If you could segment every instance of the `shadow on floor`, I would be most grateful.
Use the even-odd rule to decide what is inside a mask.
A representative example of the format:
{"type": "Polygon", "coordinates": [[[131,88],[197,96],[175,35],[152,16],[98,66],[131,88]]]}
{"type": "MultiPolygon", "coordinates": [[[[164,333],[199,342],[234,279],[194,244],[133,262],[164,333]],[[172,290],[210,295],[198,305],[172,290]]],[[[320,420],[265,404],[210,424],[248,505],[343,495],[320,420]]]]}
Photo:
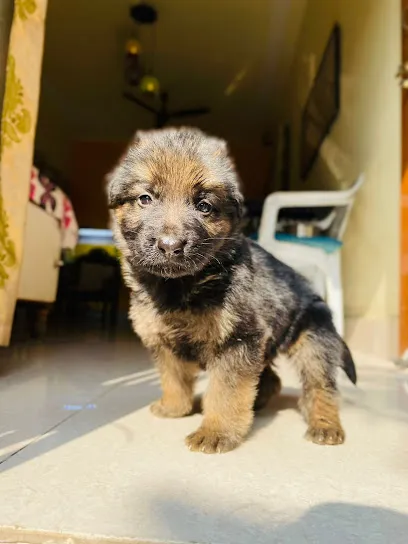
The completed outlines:
{"type": "Polygon", "coordinates": [[[258,505],[244,504],[225,514],[225,504],[234,503],[235,496],[232,492],[230,497],[226,498],[221,509],[217,509],[216,505],[210,506],[211,501],[208,497],[202,504],[194,504],[183,502],[172,497],[161,497],[151,504],[152,514],[161,531],[169,540],[180,542],[197,542],[204,544],[306,544],[383,544],[387,542],[394,544],[406,544],[408,532],[408,516],[390,509],[344,503],[324,503],[312,508],[298,518],[295,512],[274,512],[272,507],[268,512],[258,505]],[[285,520],[296,518],[296,521],[285,522],[285,520]]]}
{"type": "Polygon", "coordinates": [[[159,379],[147,353],[135,337],[115,342],[103,341],[99,336],[89,337],[79,341],[73,339],[63,341],[52,339],[44,343],[25,343],[0,352],[0,405],[3,417],[0,423],[0,472],[10,469],[121,418],[148,405],[160,396],[159,379]],[[120,395],[121,390],[133,392],[126,395],[127,402],[114,404],[110,402],[104,403],[104,397],[111,395],[120,395]],[[67,431],[67,422],[75,426],[75,435],[67,431]]]}
{"type": "MultiPolygon", "coordinates": [[[[0,408],[3,413],[3,421],[0,427],[0,473],[33,459],[104,426],[114,423],[129,414],[148,406],[161,395],[158,374],[151,363],[149,355],[135,338],[110,342],[95,338],[84,337],[83,341],[63,341],[51,340],[44,344],[28,343],[3,352],[0,362],[1,373],[0,388],[0,408]]],[[[299,391],[285,388],[281,395],[273,399],[267,407],[257,414],[249,440],[264,426],[271,424],[281,410],[296,409],[299,391]]],[[[196,413],[200,407],[200,399],[196,398],[196,413]]],[[[129,429],[126,433],[132,433],[136,430],[129,429]]]]}
{"type": "MultiPolygon", "coordinates": [[[[0,411],[3,415],[0,424],[0,472],[5,471],[94,431],[98,428],[114,423],[129,414],[146,407],[160,396],[159,378],[151,363],[150,357],[133,334],[111,342],[101,339],[99,332],[90,338],[88,332],[78,339],[77,335],[51,340],[44,344],[25,344],[9,350],[0,351],[0,411]]],[[[284,388],[282,394],[271,401],[267,408],[257,414],[254,425],[248,440],[252,440],[259,430],[271,424],[278,413],[284,410],[296,410],[300,390],[284,388]]],[[[358,408],[382,417],[403,418],[399,413],[385,414],[368,405],[359,397],[358,408]]],[[[136,434],[138,429],[129,429],[130,433],[136,434]]]]}

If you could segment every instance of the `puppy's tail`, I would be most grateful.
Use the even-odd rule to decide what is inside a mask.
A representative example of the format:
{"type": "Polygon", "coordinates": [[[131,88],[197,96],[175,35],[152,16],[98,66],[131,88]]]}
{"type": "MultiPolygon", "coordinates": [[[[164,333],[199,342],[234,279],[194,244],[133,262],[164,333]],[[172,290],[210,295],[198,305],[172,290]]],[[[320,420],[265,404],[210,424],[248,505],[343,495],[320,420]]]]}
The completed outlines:
{"type": "Polygon", "coordinates": [[[348,347],[345,342],[341,339],[343,347],[342,362],[342,367],[347,376],[354,385],[357,383],[357,374],[354,361],[352,357],[351,353],[348,347]]]}

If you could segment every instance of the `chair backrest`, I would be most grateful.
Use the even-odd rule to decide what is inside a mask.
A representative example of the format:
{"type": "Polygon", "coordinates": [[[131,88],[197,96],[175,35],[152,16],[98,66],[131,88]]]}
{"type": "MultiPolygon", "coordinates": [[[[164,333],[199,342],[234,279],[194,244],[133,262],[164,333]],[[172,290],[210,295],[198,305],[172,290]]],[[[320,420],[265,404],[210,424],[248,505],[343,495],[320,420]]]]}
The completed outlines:
{"type": "Polygon", "coordinates": [[[332,237],[337,239],[342,240],[346,229],[348,220],[352,207],[354,203],[355,197],[358,191],[364,183],[364,174],[361,174],[356,181],[350,188],[343,191],[339,191],[339,193],[343,193],[345,201],[348,203],[341,208],[337,208],[335,216],[329,232],[332,237]]]}
{"type": "Polygon", "coordinates": [[[353,198],[354,200],[355,195],[361,187],[363,184],[365,179],[364,174],[360,174],[356,181],[352,184],[350,188],[347,189],[342,191],[338,191],[338,193],[342,193],[346,195],[344,196],[349,199],[353,198]]]}
{"type": "Polygon", "coordinates": [[[269,245],[275,237],[276,230],[279,211],[284,208],[333,208],[335,212],[335,216],[331,225],[328,231],[328,235],[334,238],[341,240],[344,234],[349,214],[356,194],[364,182],[364,174],[361,174],[353,185],[349,188],[345,190],[335,191],[313,191],[291,192],[279,192],[273,193],[266,198],[263,208],[259,233],[259,241],[261,245],[269,245]]]}

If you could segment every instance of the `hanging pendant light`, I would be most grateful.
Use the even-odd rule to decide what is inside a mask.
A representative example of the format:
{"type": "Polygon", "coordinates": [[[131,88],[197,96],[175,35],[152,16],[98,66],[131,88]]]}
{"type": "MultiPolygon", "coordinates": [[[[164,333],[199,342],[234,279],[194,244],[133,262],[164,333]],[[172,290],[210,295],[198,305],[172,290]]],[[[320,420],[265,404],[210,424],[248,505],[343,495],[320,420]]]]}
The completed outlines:
{"type": "Polygon", "coordinates": [[[137,90],[132,91],[128,89],[124,90],[123,97],[149,113],[154,115],[154,127],[161,128],[167,124],[171,119],[181,119],[188,117],[208,114],[211,110],[207,107],[199,107],[176,110],[169,110],[168,104],[169,100],[168,92],[162,89],[159,80],[154,74],[154,59],[156,48],[156,29],[155,24],[159,18],[156,9],[144,2],[140,2],[130,8],[130,16],[137,25],[142,25],[138,28],[139,32],[143,26],[147,27],[148,31],[142,38],[140,33],[135,34],[140,38],[143,48],[142,54],[140,55],[141,48],[139,43],[135,45],[132,41],[128,42],[126,50],[130,55],[137,58],[141,57],[141,64],[143,73],[137,85],[137,90]],[[155,98],[154,102],[143,99],[142,94],[146,96],[155,98]]]}
{"type": "Polygon", "coordinates": [[[147,44],[143,38],[143,55],[141,56],[142,47],[138,39],[130,38],[126,44],[126,59],[125,78],[127,83],[133,87],[137,86],[142,93],[146,95],[157,96],[160,91],[160,87],[159,80],[154,75],[154,61],[156,46],[156,41],[155,24],[158,19],[158,14],[156,9],[143,1],[130,7],[130,16],[138,26],[148,27],[147,44]]]}
{"type": "Polygon", "coordinates": [[[140,58],[141,48],[140,44],[137,39],[132,38],[127,41],[125,49],[125,64],[124,68],[125,74],[125,80],[127,84],[133,87],[139,84],[143,75],[142,70],[140,58]]]}
{"type": "Polygon", "coordinates": [[[139,88],[142,93],[146,95],[158,95],[160,91],[160,84],[158,79],[154,76],[148,75],[146,75],[141,78],[139,85],[139,88]]]}
{"type": "Polygon", "coordinates": [[[140,55],[141,51],[141,46],[138,40],[134,38],[132,38],[127,41],[125,50],[126,54],[134,56],[140,55]]]}

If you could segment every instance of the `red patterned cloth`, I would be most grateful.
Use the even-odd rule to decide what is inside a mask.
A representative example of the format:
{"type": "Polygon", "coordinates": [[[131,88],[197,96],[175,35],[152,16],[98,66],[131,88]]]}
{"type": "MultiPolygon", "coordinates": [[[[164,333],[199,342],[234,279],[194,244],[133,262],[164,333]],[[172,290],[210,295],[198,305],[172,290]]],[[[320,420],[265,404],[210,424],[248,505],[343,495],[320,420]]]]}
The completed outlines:
{"type": "Polygon", "coordinates": [[[29,197],[30,201],[39,206],[59,221],[61,226],[61,247],[64,249],[74,249],[77,244],[78,238],[78,226],[72,204],[70,200],[62,190],[50,181],[48,177],[41,175],[36,167],[32,167],[31,174],[29,197]]]}

